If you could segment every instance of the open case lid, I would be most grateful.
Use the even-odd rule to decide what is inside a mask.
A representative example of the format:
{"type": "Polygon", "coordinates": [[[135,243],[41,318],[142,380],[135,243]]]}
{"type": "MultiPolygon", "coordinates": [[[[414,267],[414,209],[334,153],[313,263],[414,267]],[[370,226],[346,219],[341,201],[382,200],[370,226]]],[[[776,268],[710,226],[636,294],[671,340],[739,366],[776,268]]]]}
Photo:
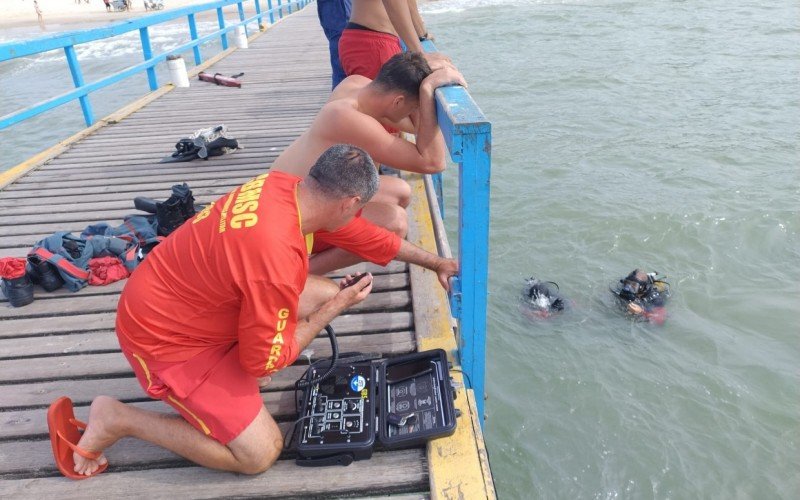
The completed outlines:
{"type": "Polygon", "coordinates": [[[449,375],[448,363],[445,351],[441,349],[436,349],[388,359],[379,364],[378,372],[379,402],[378,439],[385,447],[390,448],[424,443],[435,438],[450,435],[455,431],[456,419],[454,404],[454,393],[449,375]]]}

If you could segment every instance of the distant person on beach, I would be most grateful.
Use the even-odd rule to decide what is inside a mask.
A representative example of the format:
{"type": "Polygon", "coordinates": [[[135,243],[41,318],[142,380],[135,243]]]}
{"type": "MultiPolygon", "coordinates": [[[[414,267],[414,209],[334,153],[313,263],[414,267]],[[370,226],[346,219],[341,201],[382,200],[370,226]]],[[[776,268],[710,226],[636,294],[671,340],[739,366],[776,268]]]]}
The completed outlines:
{"type": "Polygon", "coordinates": [[[317,10],[320,23],[329,42],[330,59],[332,71],[332,89],[336,87],[346,76],[340,62],[338,50],[339,40],[350,16],[352,5],[351,0],[317,0],[317,10]]]}
{"type": "Polygon", "coordinates": [[[33,3],[34,8],[37,15],[37,20],[41,30],[46,32],[46,27],[44,23],[43,16],[43,14],[38,4],[38,0],[34,0],[33,3]]]}
{"type": "Polygon", "coordinates": [[[342,229],[347,232],[346,246],[383,266],[394,258],[434,270],[443,288],[448,288],[448,278],[457,272],[457,262],[423,250],[382,229],[353,217],[378,189],[376,167],[365,151],[342,143],[324,151],[305,178],[279,172],[264,173],[215,202],[160,243],[131,275],[119,299],[116,327],[120,347],[146,394],[171,406],[179,415],[150,411],[102,395],[92,401],[85,433],[78,434],[71,402],[66,396],[56,400],[47,412],[51,438],[59,469],[68,477],[79,478],[103,472],[108,462],[102,452],[124,437],[134,437],[155,444],[204,467],[253,475],[267,470],[281,454],[284,445],[282,432],[265,406],[260,391],[275,373],[292,364],[323,328],[345,310],[367,298],[373,287],[369,273],[354,281],[350,276],[338,283],[308,273],[307,237],[317,231],[342,229]],[[78,443],[63,441],[68,434],[79,438],[78,443]],[[202,273],[195,265],[202,261],[202,273]]]}
{"type": "MultiPolygon", "coordinates": [[[[318,155],[333,144],[346,143],[355,145],[367,151],[376,163],[386,164],[398,169],[425,174],[441,172],[445,167],[446,146],[438,126],[434,97],[435,88],[455,84],[466,85],[462,75],[451,65],[432,71],[422,54],[407,52],[396,55],[384,64],[374,81],[362,76],[350,76],[337,86],[308,129],[285,150],[273,163],[272,170],[283,171],[300,176],[306,175],[318,155]],[[386,131],[385,125],[416,134],[415,144],[386,131]]],[[[382,174],[378,193],[364,208],[362,217],[403,237],[407,230],[407,216],[405,210],[410,201],[410,188],[404,180],[382,174]]],[[[321,274],[361,261],[361,257],[324,245],[315,245],[311,262],[312,272],[321,274]]]]}
{"type": "Polygon", "coordinates": [[[106,8],[107,12],[110,12],[111,11],[111,7],[110,0],[103,0],[106,8]]]}
{"type": "Polygon", "coordinates": [[[416,0],[352,0],[352,13],[345,29],[342,33],[339,43],[339,55],[342,67],[347,76],[359,75],[374,79],[383,64],[394,55],[402,51],[400,39],[405,43],[408,51],[422,53],[434,69],[438,68],[442,60],[449,61],[447,57],[437,53],[425,53],[420,42],[430,36],[425,29],[423,22],[417,8],[416,0]]]}

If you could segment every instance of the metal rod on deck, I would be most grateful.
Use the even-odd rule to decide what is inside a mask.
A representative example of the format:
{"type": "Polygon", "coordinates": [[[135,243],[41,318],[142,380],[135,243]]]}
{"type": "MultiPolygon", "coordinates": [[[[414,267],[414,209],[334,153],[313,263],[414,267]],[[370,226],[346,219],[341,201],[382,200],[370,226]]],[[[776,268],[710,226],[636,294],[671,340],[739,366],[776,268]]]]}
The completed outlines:
{"type": "Polygon", "coordinates": [[[272,0],[267,0],[268,9],[269,13],[270,25],[274,24],[274,15],[273,11],[272,0]]]}
{"type": "Polygon", "coordinates": [[[489,210],[491,151],[491,133],[476,133],[462,136],[462,160],[459,176],[459,246],[460,268],[459,276],[461,312],[459,329],[462,353],[461,362],[475,392],[479,415],[484,415],[486,340],[486,326],[488,282],[489,210]]]}
{"type": "MultiPolygon", "coordinates": [[[[78,88],[84,85],[84,81],[81,69],[79,64],[74,46],[70,45],[64,48],[75,88],[78,88]]],[[[87,126],[91,126],[94,123],[93,112],[88,95],[84,95],[79,98],[85,122],[87,126]]]]}
{"type": "MultiPolygon", "coordinates": [[[[151,47],[148,27],[144,27],[139,29],[142,46],[144,60],[147,61],[151,59],[153,55],[151,47]]],[[[158,89],[156,74],[154,66],[146,69],[147,73],[150,90],[154,91],[158,89]]]]}
{"type": "Polygon", "coordinates": [[[288,14],[291,14],[292,12],[292,0],[287,0],[288,14]]]}
{"type": "Polygon", "coordinates": [[[281,0],[277,0],[278,8],[279,19],[282,19],[283,17],[283,11],[282,2],[281,0]]]}
{"type": "MultiPolygon", "coordinates": [[[[221,30],[225,28],[225,21],[223,11],[221,7],[217,9],[218,25],[221,30]]],[[[228,50],[228,45],[227,34],[223,32],[221,35],[221,43],[223,50],[228,50]]]]}
{"type": "MultiPolygon", "coordinates": [[[[198,34],[195,16],[194,14],[188,14],[188,20],[191,40],[197,40],[198,34]]],[[[200,65],[202,62],[202,58],[199,45],[195,45],[193,49],[195,65],[200,65]]]]}

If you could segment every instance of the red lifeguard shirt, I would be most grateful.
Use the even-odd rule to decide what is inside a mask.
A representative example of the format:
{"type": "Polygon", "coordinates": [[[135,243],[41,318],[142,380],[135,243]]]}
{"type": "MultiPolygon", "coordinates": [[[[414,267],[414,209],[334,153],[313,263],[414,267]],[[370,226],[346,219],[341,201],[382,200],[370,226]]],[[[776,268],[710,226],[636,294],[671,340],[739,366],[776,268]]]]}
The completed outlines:
{"type": "MultiPolygon", "coordinates": [[[[121,345],[143,358],[167,362],[186,361],[210,347],[239,343],[240,362],[247,372],[257,377],[273,373],[293,362],[300,353],[294,337],[299,297],[307,278],[309,245],[300,228],[300,217],[296,191],[301,178],[278,171],[259,176],[224,196],[189,220],[154,249],[134,272],[123,290],[118,307],[116,326],[121,345]]],[[[314,237],[343,248],[383,266],[396,257],[401,241],[396,235],[361,218],[357,218],[335,232],[321,232],[314,237]]]]}

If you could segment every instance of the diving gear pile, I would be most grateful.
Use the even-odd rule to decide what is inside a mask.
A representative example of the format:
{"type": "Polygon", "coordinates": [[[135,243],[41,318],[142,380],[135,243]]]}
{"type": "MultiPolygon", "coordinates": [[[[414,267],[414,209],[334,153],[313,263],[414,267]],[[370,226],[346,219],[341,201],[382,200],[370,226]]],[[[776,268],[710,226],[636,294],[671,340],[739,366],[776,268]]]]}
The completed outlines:
{"type": "Polygon", "coordinates": [[[140,197],[134,201],[135,208],[151,213],[145,215],[133,214],[125,216],[121,225],[113,226],[107,223],[90,224],[78,235],[63,231],[55,233],[37,242],[29,252],[27,258],[0,258],[0,287],[12,306],[19,307],[30,303],[34,300],[33,285],[38,284],[49,293],[63,287],[75,292],[88,285],[106,285],[128,277],[131,273],[152,249],[187,220],[194,216],[198,209],[194,204],[194,198],[188,185],[184,183],[172,186],[172,196],[163,202],[140,197]]]}
{"type": "Polygon", "coordinates": [[[227,127],[223,124],[216,126],[198,130],[193,133],[188,137],[180,139],[175,147],[176,151],[169,156],[161,160],[160,163],[164,163],[187,162],[198,158],[207,160],[209,157],[218,156],[234,151],[241,148],[237,140],[233,138],[226,137],[227,127]]]}

